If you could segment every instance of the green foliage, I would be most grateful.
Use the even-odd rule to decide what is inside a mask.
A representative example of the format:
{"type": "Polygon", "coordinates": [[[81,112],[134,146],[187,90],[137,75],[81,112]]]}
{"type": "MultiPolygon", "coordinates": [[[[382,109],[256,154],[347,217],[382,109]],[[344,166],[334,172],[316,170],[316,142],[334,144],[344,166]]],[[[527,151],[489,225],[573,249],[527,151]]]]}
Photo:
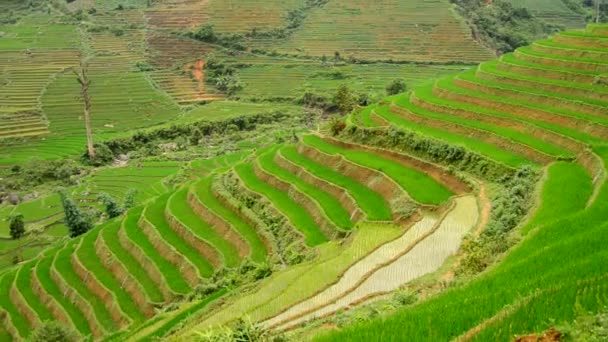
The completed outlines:
{"type": "Polygon", "coordinates": [[[486,45],[496,50],[500,53],[505,53],[510,52],[519,47],[530,44],[534,40],[558,31],[561,27],[546,23],[542,20],[534,16],[530,11],[525,8],[514,7],[512,4],[503,0],[495,0],[491,5],[487,5],[487,1],[483,0],[449,0],[458,6],[460,11],[468,20],[474,31],[474,35],[486,45]]]}
{"type": "Polygon", "coordinates": [[[213,25],[209,24],[205,24],[192,34],[192,37],[201,41],[210,43],[214,43],[216,42],[218,38],[215,33],[213,26],[213,25]]]}
{"type": "Polygon", "coordinates": [[[82,156],[82,160],[84,164],[90,165],[96,167],[106,165],[114,161],[114,155],[111,149],[106,144],[102,143],[94,143],[95,156],[92,158],[89,157],[88,152],[84,152],[82,156]]]}
{"type": "Polygon", "coordinates": [[[534,191],[534,185],[539,176],[531,168],[522,168],[516,172],[512,178],[505,177],[501,182],[503,186],[501,191],[493,198],[491,216],[486,229],[478,238],[464,241],[462,248],[466,253],[456,272],[457,274],[472,275],[479,273],[495,262],[497,257],[508,250],[515,242],[509,238],[509,233],[519,224],[530,208],[534,191]]]}
{"type": "Polygon", "coordinates": [[[70,237],[76,237],[85,233],[94,227],[90,216],[82,212],[76,204],[73,199],[72,200],[64,190],[59,192],[65,216],[65,221],[70,233],[70,237]]]}
{"type": "Polygon", "coordinates": [[[23,164],[15,165],[11,168],[11,173],[6,176],[6,178],[0,180],[0,188],[16,190],[24,190],[32,188],[39,185],[48,183],[65,186],[72,185],[75,183],[74,177],[80,174],[84,171],[82,167],[78,165],[75,161],[69,159],[61,160],[45,160],[33,159],[23,164]]]}
{"type": "Polygon", "coordinates": [[[386,92],[388,96],[394,95],[405,92],[407,89],[407,85],[404,79],[399,78],[394,80],[386,86],[386,92]]]}
{"type": "Polygon", "coordinates": [[[131,208],[135,207],[136,201],[136,197],[139,192],[138,190],[134,188],[130,188],[126,193],[124,198],[124,202],[123,206],[124,210],[128,210],[131,208]]]}
{"type": "Polygon", "coordinates": [[[102,203],[105,208],[106,215],[111,219],[119,216],[123,214],[125,210],[125,208],[121,207],[110,195],[106,193],[102,193],[101,195],[100,193],[99,199],[102,203]]]}
{"type": "Polygon", "coordinates": [[[355,107],[357,103],[355,95],[352,92],[347,85],[341,85],[338,89],[333,98],[333,103],[338,109],[341,113],[346,114],[352,111],[355,107]]]}
{"type": "Polygon", "coordinates": [[[603,310],[595,315],[587,315],[579,317],[572,323],[558,327],[558,330],[564,334],[564,341],[573,341],[597,342],[608,341],[608,308],[604,308],[603,310]]]}
{"type": "Polygon", "coordinates": [[[80,340],[76,333],[62,325],[57,322],[51,321],[47,321],[42,324],[28,339],[27,341],[32,342],[75,342],[80,340]]]}
{"type": "Polygon", "coordinates": [[[11,216],[9,225],[11,238],[16,240],[17,239],[21,238],[25,233],[25,229],[24,216],[21,214],[16,214],[11,216]]]}
{"type": "Polygon", "coordinates": [[[203,332],[197,332],[197,341],[206,342],[231,342],[235,341],[250,342],[276,342],[289,341],[282,335],[274,336],[260,325],[252,322],[250,318],[241,318],[231,327],[222,327],[218,329],[213,329],[203,332]]]}

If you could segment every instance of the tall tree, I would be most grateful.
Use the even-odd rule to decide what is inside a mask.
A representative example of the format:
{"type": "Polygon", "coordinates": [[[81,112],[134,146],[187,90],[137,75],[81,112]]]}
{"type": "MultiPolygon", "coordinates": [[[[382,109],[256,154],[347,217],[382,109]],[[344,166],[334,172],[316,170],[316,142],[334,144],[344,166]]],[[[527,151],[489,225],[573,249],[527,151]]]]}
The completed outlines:
{"type": "Polygon", "coordinates": [[[68,227],[71,237],[76,237],[85,233],[93,227],[90,217],[83,213],[73,200],[63,191],[58,194],[60,194],[62,204],[64,211],[66,224],[68,227]]]}
{"type": "Polygon", "coordinates": [[[25,227],[24,218],[22,214],[16,214],[11,217],[10,222],[9,229],[10,227],[10,234],[12,238],[16,240],[17,239],[21,238],[25,233],[25,227]]]}
{"type": "Polygon", "coordinates": [[[74,71],[75,75],[77,76],[77,80],[81,87],[81,94],[83,99],[84,105],[84,116],[85,126],[87,141],[87,150],[89,159],[93,159],[95,156],[95,152],[92,135],[91,123],[90,116],[91,104],[91,100],[89,92],[91,81],[88,77],[88,64],[86,60],[81,56],[80,62],[79,69],[74,71]]]}

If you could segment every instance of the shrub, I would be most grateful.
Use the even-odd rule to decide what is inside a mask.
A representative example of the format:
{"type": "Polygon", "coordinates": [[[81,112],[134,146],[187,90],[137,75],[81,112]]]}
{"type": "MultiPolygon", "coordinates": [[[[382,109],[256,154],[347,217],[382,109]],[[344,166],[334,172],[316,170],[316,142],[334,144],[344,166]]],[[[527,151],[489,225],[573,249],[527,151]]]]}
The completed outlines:
{"type": "Polygon", "coordinates": [[[71,237],[76,237],[85,233],[90,230],[93,226],[90,216],[83,213],[73,200],[68,196],[66,192],[60,191],[59,193],[61,198],[62,206],[64,211],[66,224],[68,227],[71,237]]]}
{"type": "Polygon", "coordinates": [[[86,152],[82,155],[82,159],[83,163],[93,166],[101,166],[106,165],[114,161],[114,155],[111,150],[106,144],[102,143],[98,143],[94,144],[95,156],[92,158],[89,157],[88,152],[86,152]]]}
{"type": "Polygon", "coordinates": [[[399,78],[394,80],[386,86],[386,92],[388,96],[394,95],[405,92],[407,89],[407,85],[404,79],[399,78]]]}
{"type": "Polygon", "coordinates": [[[56,322],[52,321],[47,321],[42,324],[32,335],[28,340],[32,342],[75,342],[79,340],[79,338],[76,333],[70,330],[64,326],[56,322]]]}
{"type": "Polygon", "coordinates": [[[16,240],[17,239],[21,238],[25,233],[25,227],[24,218],[22,214],[16,214],[12,216],[11,216],[9,225],[11,238],[16,240]]]}
{"type": "Polygon", "coordinates": [[[355,97],[349,88],[345,85],[341,85],[338,89],[333,99],[333,102],[340,112],[344,114],[351,112],[354,108],[356,104],[356,100],[355,97]]]}
{"type": "Polygon", "coordinates": [[[197,31],[193,33],[193,38],[194,38],[201,41],[210,43],[214,43],[217,41],[217,37],[214,30],[213,25],[209,24],[208,24],[201,26],[197,31]]]}
{"type": "Polygon", "coordinates": [[[123,206],[124,210],[129,210],[129,209],[134,207],[136,203],[136,195],[138,194],[138,190],[133,188],[131,188],[126,192],[123,206]]]}
{"type": "Polygon", "coordinates": [[[108,218],[114,218],[119,216],[123,214],[125,210],[124,208],[119,205],[118,204],[110,195],[106,193],[102,193],[101,195],[100,193],[99,199],[102,203],[104,205],[106,214],[107,214],[108,218]]]}

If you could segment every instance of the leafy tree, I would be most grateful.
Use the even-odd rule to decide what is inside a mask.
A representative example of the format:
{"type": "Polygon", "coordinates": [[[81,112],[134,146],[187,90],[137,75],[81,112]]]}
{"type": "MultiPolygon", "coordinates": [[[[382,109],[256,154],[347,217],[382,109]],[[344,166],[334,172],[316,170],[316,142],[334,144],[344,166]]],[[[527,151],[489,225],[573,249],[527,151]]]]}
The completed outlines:
{"type": "Polygon", "coordinates": [[[341,113],[346,114],[353,110],[356,104],[356,100],[355,97],[349,88],[345,85],[341,85],[338,89],[334,97],[333,101],[334,103],[341,113]]]}
{"type": "Polygon", "coordinates": [[[81,211],[73,200],[63,191],[59,192],[61,199],[62,204],[64,211],[66,224],[68,227],[71,237],[76,237],[85,233],[91,229],[93,225],[89,216],[85,214],[81,211]]]}
{"type": "Polygon", "coordinates": [[[399,78],[401,79],[395,79],[386,86],[386,91],[389,96],[394,95],[405,92],[407,89],[407,85],[405,81],[406,80],[399,78]]]}
{"type": "Polygon", "coordinates": [[[22,214],[16,214],[11,217],[10,222],[10,234],[13,239],[18,239],[22,237],[25,233],[25,227],[24,218],[22,214]]]}
{"type": "Polygon", "coordinates": [[[102,193],[99,197],[100,201],[101,201],[105,208],[106,215],[110,218],[114,218],[120,216],[125,210],[124,208],[119,205],[118,204],[110,195],[106,193],[102,193]]]}
{"type": "Polygon", "coordinates": [[[139,190],[132,188],[126,192],[124,201],[123,206],[123,207],[125,211],[135,206],[136,200],[136,196],[139,190]]]}
{"type": "Polygon", "coordinates": [[[43,323],[43,325],[36,330],[28,340],[28,341],[33,342],[75,342],[79,340],[78,336],[72,331],[54,321],[48,321],[43,323]]]}
{"type": "Polygon", "coordinates": [[[217,40],[217,35],[216,35],[212,24],[207,24],[202,26],[194,33],[194,38],[205,42],[212,43],[216,42],[217,40]]]}

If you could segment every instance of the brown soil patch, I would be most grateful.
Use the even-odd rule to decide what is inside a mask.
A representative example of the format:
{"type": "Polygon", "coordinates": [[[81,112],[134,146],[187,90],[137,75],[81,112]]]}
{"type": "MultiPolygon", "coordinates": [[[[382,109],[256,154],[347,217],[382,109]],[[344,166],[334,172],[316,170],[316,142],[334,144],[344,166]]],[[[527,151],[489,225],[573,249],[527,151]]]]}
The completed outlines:
{"type": "Polygon", "coordinates": [[[276,163],[307,183],[312,185],[329,193],[340,202],[340,204],[349,212],[352,221],[356,222],[364,218],[365,214],[361,211],[354,200],[345,189],[312,175],[303,168],[291,162],[282,156],[280,152],[275,155],[275,161],[276,163]]]}
{"type": "Polygon", "coordinates": [[[164,213],[166,220],[169,225],[176,233],[178,235],[192,247],[216,269],[222,268],[222,261],[219,252],[210,244],[197,236],[188,228],[182,223],[166,208],[164,213]]]}
{"type": "Polygon", "coordinates": [[[233,229],[233,227],[217,215],[209,210],[197,197],[190,189],[187,194],[188,204],[192,209],[200,218],[211,226],[217,233],[234,246],[238,250],[240,258],[244,258],[250,255],[251,250],[249,245],[238,232],[233,229]]]}
{"type": "Polygon", "coordinates": [[[528,102],[532,102],[565,109],[592,115],[601,116],[605,116],[605,108],[584,103],[569,100],[562,98],[543,95],[540,95],[502,88],[491,87],[457,78],[453,81],[456,85],[463,88],[497,96],[502,96],[528,102]]]}
{"type": "Polygon", "coordinates": [[[335,225],[331,223],[318,204],[312,199],[298,190],[295,186],[283,181],[271,174],[263,170],[259,163],[255,162],[254,165],[254,171],[257,177],[262,181],[288,194],[291,199],[292,199],[306,210],[313,219],[316,224],[327,238],[332,239],[342,238],[343,236],[335,225]]]}
{"type": "MultiPolygon", "coordinates": [[[[183,255],[179,253],[160,236],[153,225],[143,218],[139,220],[138,225],[146,236],[156,251],[166,260],[179,269],[180,272],[190,287],[196,286],[200,281],[200,276],[197,269],[183,255]]],[[[167,280],[158,269],[158,266],[155,264],[137,247],[138,252],[136,257],[140,263],[146,267],[146,270],[153,270],[153,273],[148,272],[151,276],[153,280],[161,284],[161,291],[165,294],[165,298],[170,298],[164,293],[167,292],[174,295],[167,284],[167,280]]],[[[129,239],[125,235],[125,240],[129,239]]],[[[120,239],[120,231],[119,236],[120,239]]]]}
{"type": "Polygon", "coordinates": [[[558,342],[562,341],[562,334],[554,328],[548,329],[548,331],[541,335],[534,334],[518,337],[512,341],[516,342],[558,342]]]}
{"type": "Polygon", "coordinates": [[[600,138],[608,139],[608,127],[597,123],[564,115],[562,115],[520,105],[515,105],[488,99],[457,93],[435,86],[433,89],[433,94],[438,97],[453,101],[463,102],[483,108],[504,112],[517,117],[537,120],[569,128],[571,129],[585,132],[590,135],[600,138]]]}
{"type": "Polygon", "coordinates": [[[457,134],[465,136],[494,145],[500,148],[523,156],[530,160],[543,165],[546,165],[554,161],[554,158],[530,147],[513,141],[493,133],[439,120],[417,115],[406,109],[397,106],[393,104],[389,109],[394,113],[406,119],[416,123],[435,128],[448,131],[457,134]]]}
{"type": "Polygon", "coordinates": [[[553,132],[525,122],[472,112],[467,110],[452,108],[427,102],[412,95],[412,103],[419,107],[438,113],[445,113],[466,119],[472,121],[482,122],[522,132],[541,140],[546,141],[575,153],[576,154],[583,152],[587,147],[578,141],[553,132]]]}
{"type": "Polygon", "coordinates": [[[129,325],[131,321],[125,316],[124,316],[118,305],[117,301],[113,294],[98,281],[93,274],[86,269],[78,259],[77,252],[79,246],[71,256],[71,262],[73,269],[83,282],[95,296],[99,298],[109,312],[112,319],[117,325],[121,329],[129,325]]]}
{"type": "Polygon", "coordinates": [[[149,301],[140,284],[133,277],[107,246],[101,234],[99,234],[95,242],[95,252],[102,262],[107,270],[108,269],[121,284],[121,286],[130,296],[147,318],[151,318],[155,313],[154,308],[149,301]]]}
{"type": "MultiPolygon", "coordinates": [[[[384,174],[375,170],[370,169],[351,162],[340,156],[335,156],[326,154],[312,147],[299,142],[297,149],[299,153],[327,167],[333,168],[336,171],[355,180],[381,195],[394,213],[398,212],[393,204],[397,202],[402,198],[409,198],[405,190],[384,174]]],[[[394,214],[394,219],[398,219],[397,214],[394,214]]]]}
{"type": "Polygon", "coordinates": [[[401,164],[407,168],[413,169],[424,173],[428,175],[439,183],[444,185],[451,191],[456,194],[462,194],[471,192],[470,186],[466,183],[439,166],[405,154],[378,148],[340,141],[329,137],[324,137],[324,139],[334,144],[348,149],[365,151],[373,153],[401,164]]]}

